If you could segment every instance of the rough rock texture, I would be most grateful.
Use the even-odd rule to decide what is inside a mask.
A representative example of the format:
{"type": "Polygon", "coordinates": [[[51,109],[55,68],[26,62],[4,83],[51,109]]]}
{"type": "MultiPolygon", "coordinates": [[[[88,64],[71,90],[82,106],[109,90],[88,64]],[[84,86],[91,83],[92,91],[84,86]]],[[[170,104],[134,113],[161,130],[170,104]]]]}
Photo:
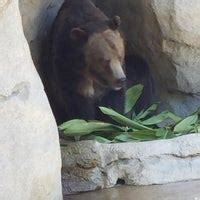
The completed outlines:
{"type": "Polygon", "coordinates": [[[200,137],[199,133],[194,135],[189,135],[174,139],[168,140],[147,142],[133,143],[109,144],[102,144],[92,141],[84,141],[76,143],[68,143],[66,147],[62,147],[62,151],[63,167],[62,171],[63,189],[64,194],[74,193],[82,191],[88,191],[103,188],[109,188],[115,186],[118,180],[119,179],[124,180],[125,184],[132,185],[143,185],[160,184],[195,179],[200,179],[200,137]]]}
{"type": "Polygon", "coordinates": [[[60,153],[57,130],[56,124],[52,114],[40,80],[32,61],[27,43],[23,34],[22,26],[18,6],[18,0],[0,0],[0,200],[62,200],[60,177],[60,172],[61,164],[60,153]]]}
{"type": "Polygon", "coordinates": [[[99,0],[95,0],[97,5],[110,16],[117,14],[121,16],[123,24],[123,28],[127,42],[128,53],[130,54],[135,53],[141,55],[149,64],[152,74],[154,78],[157,95],[163,103],[163,107],[167,107],[178,114],[183,115],[193,112],[200,103],[200,66],[199,68],[200,62],[200,15],[199,11],[200,7],[200,1],[196,0],[142,0],[136,0],[132,1],[126,0],[109,0],[105,1],[99,0]]]}
{"type": "Polygon", "coordinates": [[[37,68],[38,66],[39,59],[40,57],[41,51],[43,48],[43,42],[46,38],[48,35],[49,30],[58,11],[63,1],[64,0],[19,0],[20,10],[22,18],[24,32],[29,44],[31,51],[32,57],[37,68]]]}

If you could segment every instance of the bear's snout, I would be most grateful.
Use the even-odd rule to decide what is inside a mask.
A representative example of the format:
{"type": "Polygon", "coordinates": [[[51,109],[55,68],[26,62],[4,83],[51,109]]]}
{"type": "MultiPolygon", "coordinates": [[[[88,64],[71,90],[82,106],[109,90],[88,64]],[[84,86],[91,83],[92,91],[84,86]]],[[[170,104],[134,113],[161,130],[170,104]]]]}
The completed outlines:
{"type": "Polygon", "coordinates": [[[113,77],[112,83],[114,90],[118,90],[122,88],[124,85],[126,81],[126,76],[122,67],[120,63],[118,63],[114,65],[111,64],[111,66],[112,76],[110,77],[113,77]]]}
{"type": "Polygon", "coordinates": [[[124,77],[119,79],[116,81],[117,86],[118,85],[123,85],[126,81],[126,77],[124,77]]]}
{"type": "Polygon", "coordinates": [[[122,77],[124,78],[120,78],[115,81],[113,89],[116,90],[116,91],[121,89],[126,83],[126,77],[122,77]]]}

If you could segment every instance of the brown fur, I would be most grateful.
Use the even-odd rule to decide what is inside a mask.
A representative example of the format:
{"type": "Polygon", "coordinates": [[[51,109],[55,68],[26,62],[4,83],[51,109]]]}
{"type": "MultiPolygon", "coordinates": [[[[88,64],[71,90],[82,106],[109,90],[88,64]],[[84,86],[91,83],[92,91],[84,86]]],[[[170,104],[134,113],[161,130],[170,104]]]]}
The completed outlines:
{"type": "Polygon", "coordinates": [[[44,67],[45,84],[47,93],[54,113],[58,123],[71,119],[77,118],[88,119],[102,119],[98,106],[105,106],[110,107],[123,114],[124,106],[124,88],[125,84],[121,84],[120,80],[125,78],[125,73],[123,68],[124,52],[124,47],[123,40],[118,30],[120,23],[120,17],[115,17],[111,20],[106,17],[103,12],[98,9],[90,0],[65,0],[55,20],[51,33],[47,55],[48,62],[44,67]]]}

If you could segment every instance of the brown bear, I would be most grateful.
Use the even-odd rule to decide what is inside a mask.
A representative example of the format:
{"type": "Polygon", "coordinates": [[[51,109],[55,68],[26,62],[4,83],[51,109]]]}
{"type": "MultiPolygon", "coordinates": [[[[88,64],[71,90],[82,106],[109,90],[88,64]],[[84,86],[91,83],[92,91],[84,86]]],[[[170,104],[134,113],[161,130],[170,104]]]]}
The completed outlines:
{"type": "Polygon", "coordinates": [[[50,38],[47,53],[47,61],[43,66],[43,76],[45,88],[53,111],[58,124],[68,120],[77,118],[81,119],[92,120],[96,119],[103,120],[103,116],[99,111],[99,106],[104,106],[109,107],[121,113],[124,111],[124,94],[126,83],[126,77],[124,67],[124,42],[118,28],[120,24],[120,18],[117,16],[110,20],[89,0],[65,0],[55,20],[50,34],[50,38]]]}

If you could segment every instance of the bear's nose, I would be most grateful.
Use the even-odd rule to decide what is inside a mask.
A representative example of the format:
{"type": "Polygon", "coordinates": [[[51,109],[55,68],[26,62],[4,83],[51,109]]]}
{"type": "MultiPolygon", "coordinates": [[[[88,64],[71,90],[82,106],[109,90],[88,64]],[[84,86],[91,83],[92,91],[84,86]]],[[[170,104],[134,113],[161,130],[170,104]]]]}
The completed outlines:
{"type": "Polygon", "coordinates": [[[124,76],[123,78],[121,78],[117,80],[117,84],[121,85],[125,83],[126,79],[124,76]]]}

